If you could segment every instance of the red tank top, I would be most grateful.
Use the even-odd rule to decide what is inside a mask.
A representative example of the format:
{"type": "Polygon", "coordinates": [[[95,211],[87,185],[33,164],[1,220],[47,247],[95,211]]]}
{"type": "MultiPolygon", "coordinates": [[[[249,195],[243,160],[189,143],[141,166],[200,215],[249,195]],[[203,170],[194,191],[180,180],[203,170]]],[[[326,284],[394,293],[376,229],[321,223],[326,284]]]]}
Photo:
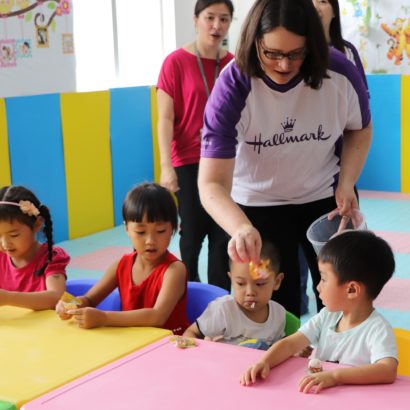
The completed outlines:
{"type": "MultiPolygon", "coordinates": [[[[132,280],[132,269],[137,253],[135,252],[123,256],[118,265],[116,273],[122,306],[122,310],[135,310],[143,308],[153,308],[162,286],[163,278],[165,272],[172,263],[179,260],[174,255],[167,251],[164,261],[160,264],[156,266],[149,276],[139,284],[135,285],[132,280]]],[[[187,293],[185,288],[184,294],[178,302],[165,323],[162,327],[170,330],[177,334],[182,334],[189,325],[186,313],[186,303],[187,293]]]]}

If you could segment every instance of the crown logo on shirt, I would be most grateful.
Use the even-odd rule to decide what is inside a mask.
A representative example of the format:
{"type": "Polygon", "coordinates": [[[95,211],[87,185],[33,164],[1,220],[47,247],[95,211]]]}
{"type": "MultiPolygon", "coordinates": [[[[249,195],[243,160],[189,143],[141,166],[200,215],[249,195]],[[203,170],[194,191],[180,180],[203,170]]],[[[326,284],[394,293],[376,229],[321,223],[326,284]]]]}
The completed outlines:
{"type": "Polygon", "coordinates": [[[293,128],[296,121],[296,119],[290,119],[287,117],[285,122],[281,123],[283,129],[285,133],[293,131],[293,128]]]}

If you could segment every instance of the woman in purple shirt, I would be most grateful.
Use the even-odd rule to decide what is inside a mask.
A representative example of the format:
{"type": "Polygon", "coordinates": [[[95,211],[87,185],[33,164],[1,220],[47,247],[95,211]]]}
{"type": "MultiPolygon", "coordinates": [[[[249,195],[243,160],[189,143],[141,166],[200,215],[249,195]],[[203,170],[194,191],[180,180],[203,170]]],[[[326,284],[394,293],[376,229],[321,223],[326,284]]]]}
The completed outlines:
{"type": "MultiPolygon", "coordinates": [[[[318,15],[311,0],[257,0],[245,20],[237,50],[235,61],[223,71],[208,101],[205,112],[199,176],[199,188],[202,204],[219,225],[231,236],[227,251],[233,260],[259,263],[262,239],[272,241],[279,250],[285,277],[281,289],[275,293],[275,299],[296,315],[300,314],[300,282],[297,246],[301,244],[312,274],[314,286],[320,281],[315,252],[306,237],[306,230],[314,220],[338,207],[340,215],[349,216],[358,205],[354,189],[371,143],[371,128],[369,104],[366,90],[356,68],[337,50],[328,48],[318,15]]],[[[318,308],[322,302],[317,298],[318,308]]]]}

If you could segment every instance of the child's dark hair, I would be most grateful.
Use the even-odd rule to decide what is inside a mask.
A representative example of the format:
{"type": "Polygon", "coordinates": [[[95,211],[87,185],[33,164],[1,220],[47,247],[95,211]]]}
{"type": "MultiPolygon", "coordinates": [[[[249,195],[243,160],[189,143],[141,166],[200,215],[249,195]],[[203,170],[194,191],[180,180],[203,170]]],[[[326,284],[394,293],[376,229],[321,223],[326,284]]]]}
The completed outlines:
{"type": "Polygon", "coordinates": [[[373,300],[377,297],[383,287],[392,276],[395,269],[395,262],[393,253],[391,248],[386,241],[369,231],[348,231],[337,236],[327,242],[320,252],[318,258],[321,263],[330,263],[333,267],[333,271],[337,275],[339,284],[345,283],[349,281],[357,281],[363,283],[366,289],[368,296],[373,300]]]}
{"type": "MultiPolygon", "coordinates": [[[[17,221],[28,226],[33,230],[37,217],[38,216],[26,214],[18,205],[20,201],[28,201],[38,209],[39,215],[43,218],[44,222],[43,232],[46,238],[48,247],[48,261],[52,261],[53,251],[53,241],[52,222],[50,212],[46,206],[42,204],[32,191],[22,186],[5,186],[0,189],[0,221],[17,221]],[[13,204],[3,203],[5,202],[9,202],[13,204]]],[[[47,266],[47,264],[35,273],[37,275],[43,274],[47,266]]]]}
{"type": "Polygon", "coordinates": [[[270,263],[270,267],[272,271],[277,275],[280,271],[280,258],[279,253],[275,245],[271,242],[267,241],[263,241],[261,251],[261,257],[260,255],[261,260],[264,259],[269,259],[270,263]]]}
{"type": "Polygon", "coordinates": [[[141,222],[145,215],[149,223],[160,221],[163,222],[170,222],[175,233],[178,226],[178,219],[175,201],[171,193],[163,187],[155,183],[143,183],[131,189],[127,194],[122,207],[122,214],[124,222],[141,222]]]}

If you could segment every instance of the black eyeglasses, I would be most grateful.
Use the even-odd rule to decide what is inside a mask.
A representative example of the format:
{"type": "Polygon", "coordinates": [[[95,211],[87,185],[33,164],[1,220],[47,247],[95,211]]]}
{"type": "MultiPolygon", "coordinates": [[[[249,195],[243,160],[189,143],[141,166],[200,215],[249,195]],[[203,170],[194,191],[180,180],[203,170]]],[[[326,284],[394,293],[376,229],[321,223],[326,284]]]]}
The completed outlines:
{"type": "Polygon", "coordinates": [[[262,43],[262,41],[260,41],[260,46],[261,44],[262,51],[265,57],[270,60],[280,61],[286,58],[290,61],[303,60],[306,55],[306,50],[304,47],[300,49],[285,53],[275,50],[269,50],[264,47],[262,43]]]}

